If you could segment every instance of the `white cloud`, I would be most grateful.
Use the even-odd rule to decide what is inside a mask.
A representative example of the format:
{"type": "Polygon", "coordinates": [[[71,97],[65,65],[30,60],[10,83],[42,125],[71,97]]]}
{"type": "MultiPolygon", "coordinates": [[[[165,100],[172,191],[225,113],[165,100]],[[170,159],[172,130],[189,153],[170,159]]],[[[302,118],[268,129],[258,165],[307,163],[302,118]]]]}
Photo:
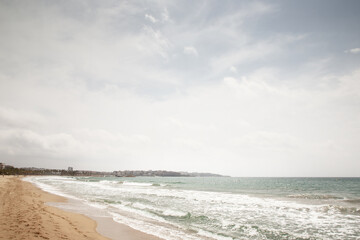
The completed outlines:
{"type": "Polygon", "coordinates": [[[237,68],[235,66],[231,66],[230,69],[231,72],[236,73],[237,73],[237,68]]]}
{"type": "MultiPolygon", "coordinates": [[[[24,82],[24,94],[17,94],[14,99],[20,101],[18,106],[13,102],[13,113],[2,111],[3,116],[22,116],[25,110],[37,105],[40,109],[32,109],[36,117],[31,120],[42,124],[25,125],[20,128],[9,127],[0,131],[0,150],[3,155],[18,159],[38,156],[45,159],[42,163],[47,167],[56,167],[57,159],[62,158],[69,165],[70,159],[76,158],[75,167],[93,166],[99,168],[96,162],[101,160],[101,166],[106,166],[106,170],[114,170],[118,168],[164,168],[176,170],[189,169],[199,171],[221,172],[234,175],[265,175],[269,172],[285,175],[296,165],[298,172],[306,173],[308,159],[319,161],[323,159],[340,159],[343,153],[356,151],[360,134],[353,130],[358,129],[360,116],[357,106],[345,105],[349,98],[359,98],[352,89],[357,87],[358,72],[340,77],[337,89],[317,90],[309,90],[289,87],[281,81],[274,85],[272,80],[280,77],[276,69],[261,69],[239,79],[228,77],[215,84],[189,88],[185,94],[178,93],[162,100],[152,100],[128,90],[115,88],[92,91],[81,85],[77,85],[64,96],[64,91],[57,86],[45,85],[36,87],[30,83],[24,82]],[[227,168],[223,166],[239,166],[247,164],[246,172],[241,172],[238,167],[227,168]],[[330,151],[324,151],[331,145],[340,146],[330,151]],[[339,121],[344,123],[343,128],[338,128],[339,121]],[[259,165],[266,165],[266,169],[258,169],[259,165]],[[269,161],[273,162],[272,166],[267,165],[269,161]],[[340,98],[342,103],[335,104],[340,98]],[[221,160],[221,166],[215,162],[221,160]],[[291,161],[287,162],[290,155],[291,161]],[[241,164],[238,159],[243,159],[241,164]]],[[[18,91],[18,88],[11,89],[7,85],[7,91],[18,91]]],[[[327,170],[317,169],[323,173],[327,170]]]]}
{"type": "Polygon", "coordinates": [[[291,151],[296,149],[302,147],[298,139],[294,138],[294,137],[284,133],[273,132],[261,131],[256,132],[252,132],[244,135],[239,138],[232,139],[232,143],[236,145],[235,146],[244,148],[257,150],[262,151],[268,151],[266,150],[275,151],[291,151]]]}
{"type": "Polygon", "coordinates": [[[39,157],[46,158],[46,162],[43,162],[43,165],[49,167],[55,167],[54,159],[59,158],[68,161],[75,160],[85,166],[88,159],[98,160],[102,159],[104,163],[112,162],[120,156],[124,157],[132,155],[138,148],[146,149],[147,145],[151,144],[150,137],[143,135],[132,135],[114,134],[100,129],[80,129],[63,133],[44,134],[30,130],[24,129],[11,129],[7,130],[0,130],[0,152],[2,156],[19,157],[39,157]]]}
{"type": "Polygon", "coordinates": [[[268,14],[272,12],[276,11],[276,7],[270,4],[259,2],[251,2],[246,5],[246,7],[239,9],[236,11],[220,18],[214,23],[213,23],[217,28],[226,27],[224,28],[233,27],[239,25],[241,25],[246,19],[259,16],[268,14]]]}
{"type": "Polygon", "coordinates": [[[240,65],[246,63],[248,63],[265,60],[280,54],[284,51],[284,49],[288,44],[302,40],[306,36],[302,35],[284,35],[282,36],[277,36],[272,38],[259,41],[254,43],[251,39],[239,44],[236,50],[233,49],[229,51],[223,53],[219,56],[215,56],[212,58],[210,63],[213,68],[215,72],[221,72],[230,68],[234,65],[240,65]]]}
{"type": "Polygon", "coordinates": [[[223,80],[225,84],[229,86],[230,87],[234,87],[234,88],[238,86],[239,86],[237,79],[236,79],[232,77],[225,77],[223,80]]]}
{"type": "Polygon", "coordinates": [[[159,21],[156,19],[156,18],[149,14],[145,14],[145,19],[149,20],[150,22],[155,23],[159,21]]]}
{"type": "Polygon", "coordinates": [[[150,27],[144,27],[145,36],[141,39],[140,44],[142,44],[137,46],[144,52],[148,52],[151,54],[156,53],[160,55],[167,60],[168,56],[167,50],[170,48],[170,43],[168,39],[164,36],[160,30],[155,30],[154,28],[150,27]]]}
{"type": "Polygon", "coordinates": [[[170,21],[170,16],[167,8],[164,8],[164,9],[161,15],[162,17],[163,22],[167,22],[170,21]]]}
{"type": "Polygon", "coordinates": [[[166,6],[155,3],[156,17],[146,13],[149,9],[130,2],[114,8],[110,6],[89,7],[92,11],[64,13],[61,3],[48,9],[30,5],[31,9],[25,10],[21,6],[13,7],[0,3],[1,21],[0,56],[0,154],[18,166],[30,166],[39,158],[36,166],[63,168],[74,161],[79,168],[112,170],[121,169],[160,169],[217,172],[234,175],[262,176],[309,175],[336,175],[334,170],[324,167],[329,160],[342,176],[356,175],[359,168],[360,117],[359,106],[359,69],[340,75],[328,69],[336,58],[315,57],[301,53],[307,60],[299,60],[295,50],[305,48],[301,41],[305,35],[287,35],[283,33],[262,37],[255,36],[245,23],[255,18],[261,22],[261,17],[276,10],[271,6],[257,2],[246,4],[240,9],[228,9],[213,16],[208,2],[197,14],[182,14],[183,6],[166,6]],[[200,56],[195,46],[201,46],[201,56],[192,61],[185,55],[200,56]],[[144,15],[149,24],[144,27],[144,15]]]}
{"type": "Polygon", "coordinates": [[[188,46],[184,47],[184,53],[188,55],[198,56],[198,53],[195,47],[191,46],[188,46]]]}
{"type": "Polygon", "coordinates": [[[360,97],[360,80],[359,82],[360,76],[360,69],[341,77],[338,79],[339,85],[339,87],[336,93],[342,96],[353,96],[360,97]]]}
{"type": "Polygon", "coordinates": [[[185,139],[181,138],[175,138],[177,139],[173,139],[173,143],[174,143],[176,148],[180,147],[181,149],[183,148],[187,149],[198,151],[202,149],[204,147],[202,143],[193,139],[194,138],[189,138],[185,139]]]}
{"type": "Polygon", "coordinates": [[[3,107],[0,106],[0,125],[10,127],[22,128],[34,126],[43,124],[45,120],[42,116],[33,112],[25,111],[19,112],[11,108],[7,108],[3,107]]]}
{"type": "Polygon", "coordinates": [[[354,49],[345,50],[345,53],[349,53],[356,54],[360,53],[360,48],[352,48],[354,49]]]}
{"type": "Polygon", "coordinates": [[[63,133],[57,134],[46,135],[42,135],[33,131],[29,130],[21,129],[13,129],[9,130],[0,130],[0,138],[1,146],[0,150],[2,154],[15,155],[21,155],[30,156],[34,155],[47,156],[53,156],[53,154],[60,153],[61,155],[68,154],[70,149],[72,149],[71,155],[73,155],[81,150],[74,140],[71,135],[63,133]]]}

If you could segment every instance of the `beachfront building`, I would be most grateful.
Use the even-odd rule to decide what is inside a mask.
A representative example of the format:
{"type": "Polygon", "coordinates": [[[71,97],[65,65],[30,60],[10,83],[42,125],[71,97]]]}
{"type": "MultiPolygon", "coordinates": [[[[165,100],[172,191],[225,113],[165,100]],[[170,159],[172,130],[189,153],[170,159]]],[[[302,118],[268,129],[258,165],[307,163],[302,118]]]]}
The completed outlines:
{"type": "Polygon", "coordinates": [[[68,167],[68,171],[71,172],[73,171],[73,167],[68,167]]]}

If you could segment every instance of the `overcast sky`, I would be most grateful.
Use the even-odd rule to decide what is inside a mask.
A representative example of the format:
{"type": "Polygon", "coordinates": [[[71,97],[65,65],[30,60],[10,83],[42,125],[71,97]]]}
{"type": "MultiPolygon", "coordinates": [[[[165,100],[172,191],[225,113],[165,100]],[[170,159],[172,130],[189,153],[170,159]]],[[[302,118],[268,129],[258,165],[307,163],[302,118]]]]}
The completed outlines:
{"type": "Polygon", "coordinates": [[[19,167],[67,168],[97,170],[154,169],[210,172],[238,176],[360,176],[360,1],[166,1],[26,1],[0,0],[0,161],[19,167]]]}

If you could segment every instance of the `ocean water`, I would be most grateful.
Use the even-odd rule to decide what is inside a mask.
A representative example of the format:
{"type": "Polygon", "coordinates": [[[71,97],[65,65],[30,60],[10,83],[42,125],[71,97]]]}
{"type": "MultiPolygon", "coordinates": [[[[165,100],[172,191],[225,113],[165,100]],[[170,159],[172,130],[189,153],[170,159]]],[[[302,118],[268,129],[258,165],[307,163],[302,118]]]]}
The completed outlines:
{"type": "Polygon", "coordinates": [[[86,204],[102,209],[110,214],[115,221],[128,225],[135,229],[170,240],[191,239],[335,239],[360,239],[360,178],[237,178],[223,177],[201,178],[179,177],[138,177],[134,178],[100,177],[63,177],[48,176],[44,177],[30,177],[26,179],[47,191],[82,201],[86,204]]]}

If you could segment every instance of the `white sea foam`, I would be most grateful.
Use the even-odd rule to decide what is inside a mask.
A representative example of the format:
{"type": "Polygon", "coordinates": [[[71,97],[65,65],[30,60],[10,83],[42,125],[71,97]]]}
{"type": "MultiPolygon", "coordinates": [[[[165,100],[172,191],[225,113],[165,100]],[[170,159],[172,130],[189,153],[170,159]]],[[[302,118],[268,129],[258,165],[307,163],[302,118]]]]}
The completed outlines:
{"type": "MultiPolygon", "coordinates": [[[[23,180],[31,183],[43,190],[50,193],[67,198],[78,200],[80,200],[80,199],[72,195],[68,194],[65,193],[55,186],[53,185],[43,183],[38,180],[44,178],[42,177],[24,177],[23,180]]],[[[52,177],[47,177],[48,179],[66,181],[67,178],[66,177],[62,177],[50,176],[52,177]]]]}
{"type": "Polygon", "coordinates": [[[163,211],[163,214],[167,216],[180,217],[184,217],[188,215],[190,213],[186,212],[178,211],[169,209],[165,209],[167,210],[163,211]]]}
{"type": "MultiPolygon", "coordinates": [[[[189,190],[170,187],[151,182],[138,182],[124,181],[121,185],[119,180],[108,179],[97,181],[84,181],[73,178],[55,177],[32,177],[27,179],[47,191],[64,196],[82,200],[88,204],[105,210],[113,216],[115,220],[128,225],[136,229],[168,239],[227,239],[235,237],[239,239],[268,239],[270,235],[276,238],[306,238],[312,237],[323,239],[343,238],[350,239],[360,233],[357,226],[360,221],[359,208],[352,206],[341,206],[320,202],[315,204],[301,202],[297,199],[307,195],[294,194],[294,198],[259,197],[236,193],[189,190]]],[[[324,194],[314,199],[314,201],[325,201],[332,200],[331,195],[324,194]]]]}
{"type": "Polygon", "coordinates": [[[131,182],[125,181],[124,180],[123,185],[136,186],[152,186],[152,183],[148,183],[136,182],[131,182]]]}

